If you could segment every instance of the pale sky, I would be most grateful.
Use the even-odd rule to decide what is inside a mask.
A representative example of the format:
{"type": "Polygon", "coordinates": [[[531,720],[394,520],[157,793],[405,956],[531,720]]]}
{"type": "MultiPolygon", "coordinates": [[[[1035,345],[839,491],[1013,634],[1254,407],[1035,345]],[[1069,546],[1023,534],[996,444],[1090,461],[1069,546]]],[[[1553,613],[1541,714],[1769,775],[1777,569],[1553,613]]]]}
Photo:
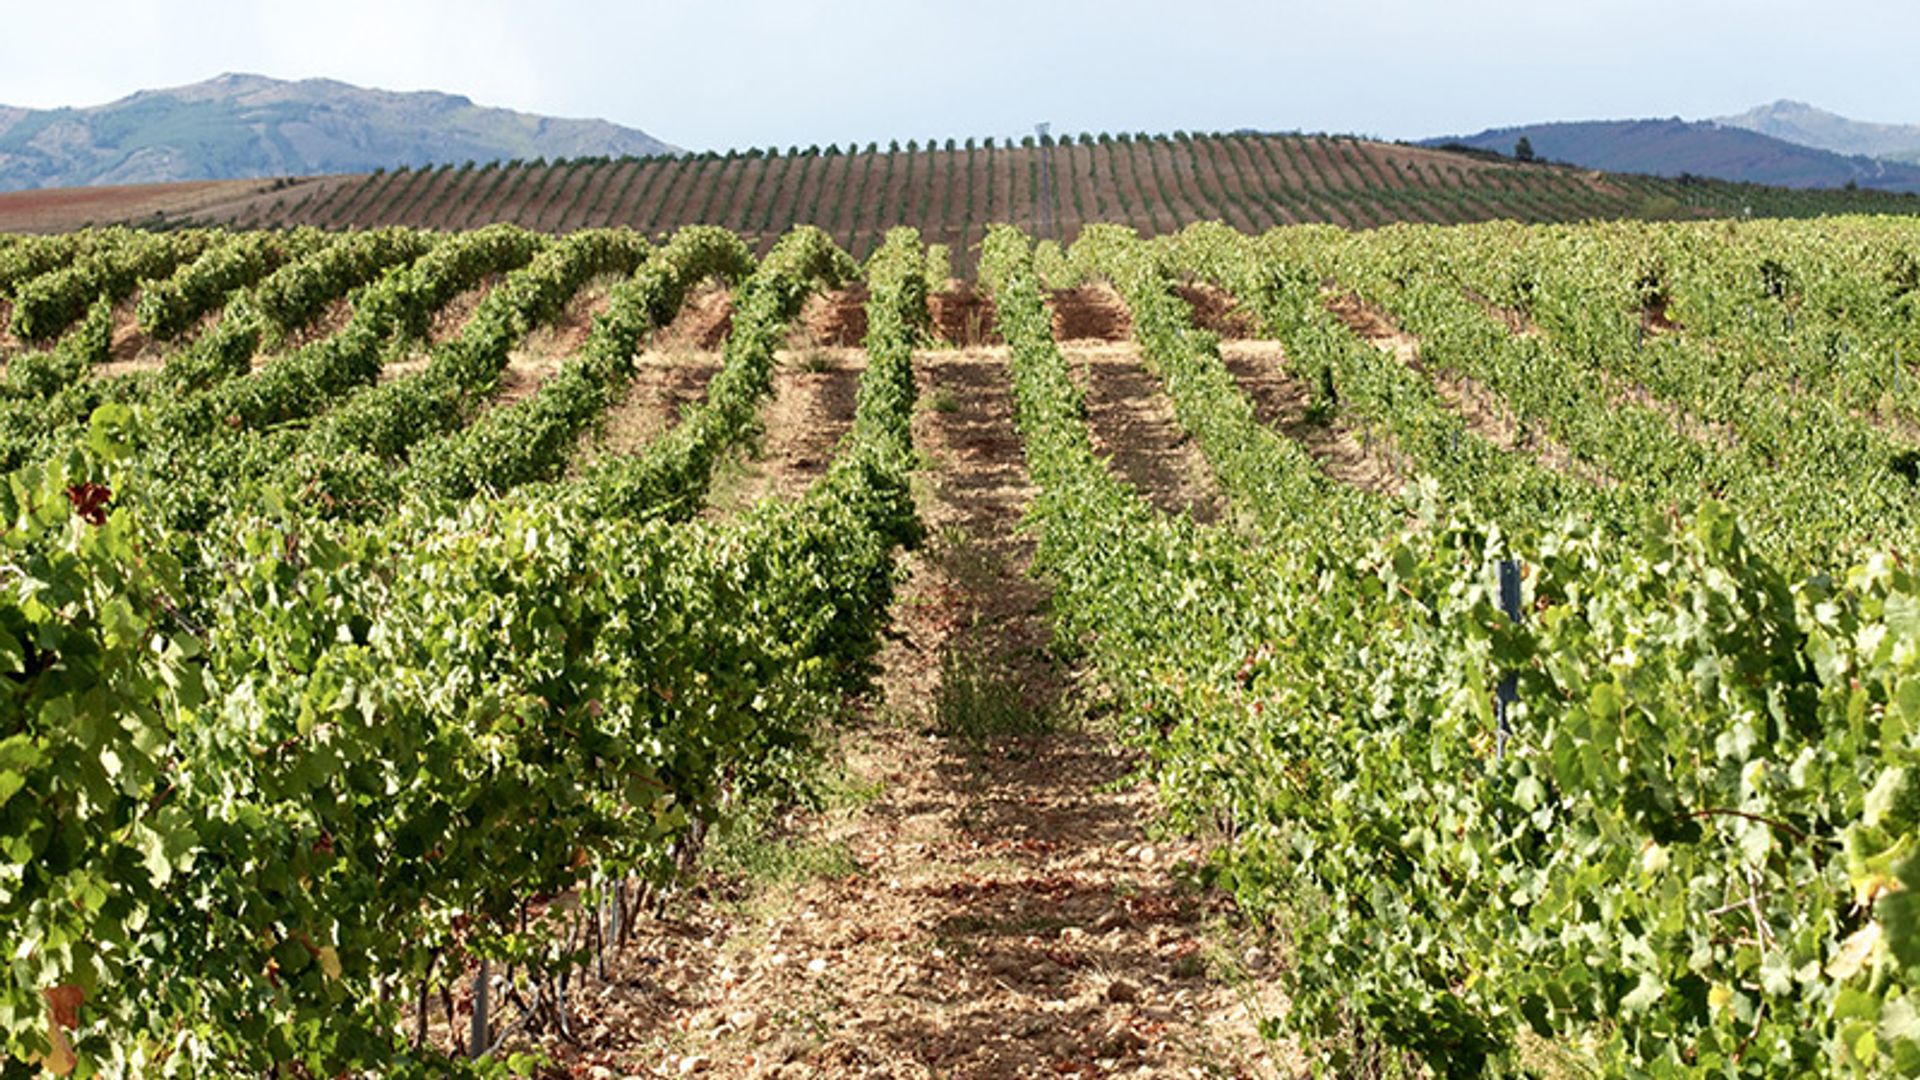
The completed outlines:
{"type": "Polygon", "coordinates": [[[628,0],[308,0],[69,0],[57,3],[0,0],[0,105],[98,105],[136,90],[194,82],[231,70],[289,78],[324,76],[387,89],[440,89],[483,103],[561,116],[604,117],[693,149],[1019,134],[1045,119],[1059,132],[1302,129],[1412,138],[1542,120],[1672,116],[1703,119],[1789,96],[1863,120],[1920,122],[1920,4],[1910,0],[1588,0],[1460,0],[1456,2],[1293,0],[918,3],[913,0],[628,0]]]}

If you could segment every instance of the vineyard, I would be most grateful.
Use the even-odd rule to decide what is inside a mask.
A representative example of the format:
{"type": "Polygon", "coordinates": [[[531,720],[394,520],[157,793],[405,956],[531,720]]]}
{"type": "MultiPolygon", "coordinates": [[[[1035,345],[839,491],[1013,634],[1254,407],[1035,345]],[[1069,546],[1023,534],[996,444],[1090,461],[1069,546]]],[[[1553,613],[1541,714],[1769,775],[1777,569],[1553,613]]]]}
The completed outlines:
{"type": "MultiPolygon", "coordinates": [[[[1237,139],[1059,145],[1055,244],[1009,224],[1035,189],[1004,150],[956,227],[915,232],[892,210],[777,210],[774,190],[813,206],[840,181],[760,180],[769,158],[475,172],[488,204],[447,171],[380,177],[297,219],[331,227],[411,217],[449,228],[100,230],[0,237],[0,448],[8,557],[0,573],[1,1072],[8,1076],[1255,1075],[1763,1077],[1920,1075],[1920,580],[1907,565],[1920,533],[1920,231],[1906,218],[1287,228],[1284,203],[1197,187],[1192,154],[1278,145],[1237,139]],[[1163,176],[1191,211],[1140,229],[1088,222],[1138,186],[1076,180],[1122,159],[1163,176]],[[670,189],[632,229],[601,198],[652,168],[670,189]],[[974,286],[952,281],[950,248],[983,231],[974,286]],[[778,885],[739,901],[750,859],[779,859],[778,885]]],[[[956,171],[912,154],[782,158],[823,171],[862,162],[871,197],[956,171]]],[[[1453,214],[1411,185],[1403,202],[1438,220],[1505,213],[1495,196],[1453,214]]],[[[1375,160],[1338,141],[1307,142],[1325,176],[1375,160]]],[[[1382,219],[1400,203],[1322,203],[1351,224],[1382,219]]],[[[1637,196],[1588,186],[1596,216],[1637,196]]],[[[1566,196],[1512,189],[1542,212],[1566,196]]]]}
{"type": "Polygon", "coordinates": [[[1213,219],[1250,232],[1298,222],[1368,227],[1391,223],[1460,223],[1502,219],[1535,222],[1722,216],[1794,216],[1851,212],[1914,214],[1920,199],[1870,192],[1802,191],[1702,180],[1610,174],[1343,137],[1177,133],[1170,135],[1108,134],[1020,140],[958,139],[759,149],[641,159],[471,163],[357,175],[208,184],[202,193],[132,187],[109,194],[98,189],[0,194],[0,230],[40,231],[111,223],[280,228],[309,225],[333,230],[397,225],[455,231],[503,221],[550,234],[597,227],[628,227],[652,237],[694,223],[718,224],[739,233],[759,254],[795,225],[815,224],[856,257],[867,257],[893,226],[909,226],[956,252],[973,252],[991,222],[1014,222],[1038,237],[1070,243],[1088,222],[1119,221],[1150,237],[1213,219]]]}

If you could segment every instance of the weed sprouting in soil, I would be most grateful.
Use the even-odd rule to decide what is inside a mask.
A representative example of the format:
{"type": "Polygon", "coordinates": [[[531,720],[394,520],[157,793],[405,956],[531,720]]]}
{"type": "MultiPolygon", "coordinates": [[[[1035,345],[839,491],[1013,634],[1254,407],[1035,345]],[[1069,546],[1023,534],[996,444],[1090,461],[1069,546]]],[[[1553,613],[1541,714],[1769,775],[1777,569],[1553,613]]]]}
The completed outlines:
{"type": "Polygon", "coordinates": [[[1012,738],[1030,738],[1044,733],[1052,727],[1048,713],[1034,708],[1015,672],[993,659],[963,647],[951,650],[943,657],[941,680],[934,705],[939,730],[979,746],[1012,738]]]}

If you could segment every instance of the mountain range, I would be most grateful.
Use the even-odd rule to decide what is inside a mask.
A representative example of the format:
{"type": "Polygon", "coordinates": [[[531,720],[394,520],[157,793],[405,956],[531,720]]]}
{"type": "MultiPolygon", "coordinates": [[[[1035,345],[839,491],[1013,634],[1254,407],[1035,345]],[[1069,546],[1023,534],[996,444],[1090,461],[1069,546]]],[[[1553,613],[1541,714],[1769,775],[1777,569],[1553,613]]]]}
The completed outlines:
{"type": "MultiPolygon", "coordinates": [[[[648,133],[601,120],[561,119],[478,105],[465,96],[428,91],[402,92],[368,89],[324,78],[288,81],[250,74],[226,74],[197,84],[138,92],[110,104],[81,108],[29,109],[0,106],[0,190],[318,175],[472,162],[660,155],[680,152],[648,133]]],[[[1799,188],[1857,188],[1920,193],[1920,125],[1859,122],[1799,101],[1781,100],[1737,114],[1696,122],[1677,118],[1548,122],[1424,140],[1423,145],[1460,147],[1509,155],[1523,136],[1537,157],[1593,169],[1671,177],[1686,175],[1799,188]]]]}
{"type": "Polygon", "coordinates": [[[249,74],[226,74],[193,85],[140,92],[103,106],[38,110],[0,106],[0,190],[358,172],[394,167],[514,159],[641,156],[677,151],[646,132],[598,120],[560,119],[477,105],[465,96],[434,92],[397,92],[368,89],[326,79],[287,81],[249,74]]]}
{"type": "Polygon", "coordinates": [[[1799,102],[1782,100],[1737,115],[1693,122],[1675,118],[1554,122],[1490,129],[1471,135],[1424,139],[1423,146],[1458,146],[1510,155],[1524,136],[1536,157],[1598,169],[1673,177],[1684,175],[1801,188],[1857,187],[1897,192],[1920,192],[1920,126],[1859,122],[1799,102]]]}

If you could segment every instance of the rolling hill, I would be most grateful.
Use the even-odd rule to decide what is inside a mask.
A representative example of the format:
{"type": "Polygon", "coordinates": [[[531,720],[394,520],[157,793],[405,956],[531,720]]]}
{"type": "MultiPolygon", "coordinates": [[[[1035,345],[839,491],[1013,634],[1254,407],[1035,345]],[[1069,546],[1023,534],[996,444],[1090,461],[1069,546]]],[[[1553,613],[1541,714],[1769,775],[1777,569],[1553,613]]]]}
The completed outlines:
{"type": "Polygon", "coordinates": [[[1072,241],[1084,223],[1117,220],[1152,236],[1214,218],[1251,232],[1285,224],[1320,222],[1359,228],[1399,222],[1453,223],[1498,219],[1543,222],[1632,217],[1793,216],[1839,212],[1920,213],[1920,197],[1873,191],[1810,191],[1618,174],[1343,137],[1177,133],[1171,136],[1105,135],[1018,145],[973,140],[844,149],[836,147],[397,170],[301,179],[0,193],[0,231],[55,231],[118,221],[162,228],[201,224],[341,229],[396,224],[455,230],[503,220],[558,234],[591,226],[626,225],[654,235],[694,222],[726,225],[763,249],[795,223],[816,223],[857,256],[868,254],[892,225],[909,224],[966,260],[991,221],[1017,223],[1044,237],[1072,241]]]}
{"type": "Polygon", "coordinates": [[[1690,122],[1677,119],[1564,122],[1491,129],[1474,135],[1427,139],[1425,145],[1459,144],[1472,148],[1510,154],[1519,138],[1526,137],[1539,157],[1596,169],[1674,177],[1690,175],[1740,182],[1803,188],[1839,188],[1851,183],[1863,188],[1901,192],[1920,192],[1920,166],[1856,155],[1849,156],[1741,128],[1708,121],[1690,122]]]}
{"type": "Polygon", "coordinates": [[[395,92],[366,89],[330,80],[283,81],[256,75],[227,74],[195,85],[141,92],[98,107],[36,110],[0,106],[0,190],[325,174],[470,161],[660,154],[675,149],[646,133],[600,120],[559,119],[476,105],[467,97],[433,92],[395,92]]]}

